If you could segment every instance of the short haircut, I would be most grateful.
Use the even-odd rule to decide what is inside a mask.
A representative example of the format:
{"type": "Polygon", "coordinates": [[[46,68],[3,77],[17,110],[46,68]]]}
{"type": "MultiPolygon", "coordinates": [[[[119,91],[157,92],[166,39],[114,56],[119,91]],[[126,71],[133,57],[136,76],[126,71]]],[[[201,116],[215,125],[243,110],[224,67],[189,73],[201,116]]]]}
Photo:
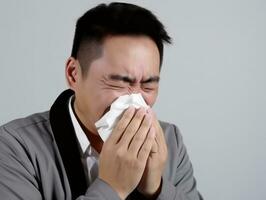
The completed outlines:
{"type": "Polygon", "coordinates": [[[79,60],[82,70],[83,76],[87,72],[90,64],[93,60],[101,56],[102,48],[102,44],[105,38],[109,36],[129,35],[130,36],[147,36],[155,42],[158,48],[160,56],[160,70],[163,59],[163,44],[167,43],[171,44],[171,39],[163,25],[151,11],[133,4],[113,2],[108,5],[106,4],[101,4],[89,10],[77,20],[76,26],[72,50],[71,56],[78,60],[79,60]]]}

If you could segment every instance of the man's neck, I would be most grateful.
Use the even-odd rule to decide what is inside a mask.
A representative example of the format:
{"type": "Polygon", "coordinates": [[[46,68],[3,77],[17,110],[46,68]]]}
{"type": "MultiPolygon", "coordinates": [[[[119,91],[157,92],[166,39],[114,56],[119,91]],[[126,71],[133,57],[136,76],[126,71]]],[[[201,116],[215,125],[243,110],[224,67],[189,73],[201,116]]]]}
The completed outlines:
{"type": "Polygon", "coordinates": [[[94,133],[88,129],[82,121],[82,117],[79,117],[79,115],[81,116],[78,111],[79,111],[77,107],[76,108],[75,99],[74,102],[71,103],[73,112],[77,120],[80,125],[80,126],[86,135],[92,147],[100,154],[102,148],[103,142],[103,141],[99,135],[97,131],[97,133],[94,133]]]}

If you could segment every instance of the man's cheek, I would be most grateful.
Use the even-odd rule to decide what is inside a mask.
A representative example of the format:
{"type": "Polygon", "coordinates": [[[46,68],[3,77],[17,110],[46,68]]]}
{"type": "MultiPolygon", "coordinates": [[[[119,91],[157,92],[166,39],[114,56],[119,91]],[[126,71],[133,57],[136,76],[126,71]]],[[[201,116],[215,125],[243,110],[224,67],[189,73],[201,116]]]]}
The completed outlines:
{"type": "Polygon", "coordinates": [[[148,96],[144,97],[145,100],[147,104],[151,107],[153,106],[156,100],[156,97],[158,96],[154,95],[152,96],[148,96]]]}
{"type": "Polygon", "coordinates": [[[110,105],[106,107],[106,108],[103,112],[100,117],[101,117],[110,110],[111,106],[110,105]]]}
{"type": "Polygon", "coordinates": [[[103,108],[100,114],[99,119],[110,110],[111,106],[111,105],[116,98],[105,97],[103,98],[113,99],[110,101],[107,102],[109,103],[105,103],[103,107],[102,105],[103,108]]]}
{"type": "Polygon", "coordinates": [[[111,106],[111,105],[115,100],[121,96],[128,94],[122,91],[110,90],[109,91],[105,91],[106,94],[105,94],[103,98],[104,100],[108,100],[108,102],[105,102],[103,107],[104,107],[103,111],[102,111],[100,116],[99,119],[106,113],[110,110],[111,106]]]}

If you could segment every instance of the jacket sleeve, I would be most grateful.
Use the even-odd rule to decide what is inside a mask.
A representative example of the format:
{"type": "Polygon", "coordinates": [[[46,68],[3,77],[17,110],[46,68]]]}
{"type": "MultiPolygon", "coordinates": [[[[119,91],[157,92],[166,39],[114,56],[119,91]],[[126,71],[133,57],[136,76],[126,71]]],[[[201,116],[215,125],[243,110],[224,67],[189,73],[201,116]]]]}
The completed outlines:
{"type": "MultiPolygon", "coordinates": [[[[0,193],[1,199],[5,200],[9,199],[16,200],[40,200],[44,198],[41,185],[38,179],[38,170],[32,164],[34,161],[28,153],[30,151],[24,141],[19,135],[10,133],[5,127],[0,127],[0,193]]],[[[175,141],[177,148],[176,153],[178,158],[175,167],[174,179],[170,181],[165,178],[162,179],[162,184],[161,191],[157,199],[160,200],[203,200],[196,188],[196,182],[193,175],[193,170],[180,134],[177,128],[174,126],[174,131],[176,139],[171,138],[171,141],[175,141]]],[[[121,200],[117,194],[110,186],[100,179],[98,177],[87,190],[85,194],[77,198],[77,200],[121,200]]],[[[52,195],[51,197],[47,199],[53,199],[52,195]]]]}
{"type": "MultiPolygon", "coordinates": [[[[12,130],[8,130],[3,125],[0,129],[0,199],[5,200],[34,200],[53,199],[57,198],[50,193],[50,196],[44,196],[43,190],[45,189],[40,183],[38,171],[31,163],[35,162],[29,154],[30,151],[22,138],[12,130]]],[[[120,200],[120,199],[116,192],[107,184],[103,181],[101,179],[97,178],[90,187],[89,187],[84,195],[77,198],[77,200],[120,200]]],[[[62,197],[62,199],[66,199],[70,200],[69,196],[62,197]]]]}
{"type": "Polygon", "coordinates": [[[85,195],[84,196],[80,196],[77,200],[121,200],[117,193],[106,183],[102,180],[98,178],[97,178],[87,190],[85,195]]]}
{"type": "Polygon", "coordinates": [[[178,129],[175,125],[172,125],[173,127],[174,132],[176,140],[177,148],[178,149],[176,153],[178,157],[177,159],[177,163],[175,165],[176,169],[173,183],[171,180],[171,182],[165,178],[163,178],[162,183],[161,192],[158,197],[157,200],[203,200],[203,199],[199,192],[197,191],[196,182],[195,178],[194,178],[192,165],[189,159],[186,148],[183,142],[182,137],[178,129]]]}
{"type": "Polygon", "coordinates": [[[23,141],[18,138],[14,137],[7,132],[4,127],[0,127],[0,195],[1,199],[6,200],[12,199],[13,200],[19,200],[23,199],[34,200],[41,200],[42,196],[40,190],[35,174],[33,167],[31,165],[25,149],[23,147],[23,141]]]}
{"type": "MultiPolygon", "coordinates": [[[[197,190],[196,183],[193,173],[193,169],[187,153],[186,148],[183,142],[182,137],[178,129],[175,125],[171,125],[171,131],[170,135],[175,137],[170,137],[170,141],[175,143],[175,145],[170,145],[169,148],[176,147],[175,157],[177,162],[172,165],[175,167],[174,177],[171,179],[174,181],[170,181],[164,176],[162,180],[161,190],[156,200],[203,200],[203,198],[197,190]]],[[[96,179],[96,181],[92,185],[87,191],[86,195],[79,198],[79,200],[87,200],[91,199],[95,200],[102,199],[106,199],[119,200],[118,195],[111,188],[100,179],[96,179]]],[[[131,195],[132,199],[137,199],[148,200],[143,195],[136,191],[135,191],[134,195],[131,195]]],[[[174,149],[168,149],[172,151],[174,149]]]]}

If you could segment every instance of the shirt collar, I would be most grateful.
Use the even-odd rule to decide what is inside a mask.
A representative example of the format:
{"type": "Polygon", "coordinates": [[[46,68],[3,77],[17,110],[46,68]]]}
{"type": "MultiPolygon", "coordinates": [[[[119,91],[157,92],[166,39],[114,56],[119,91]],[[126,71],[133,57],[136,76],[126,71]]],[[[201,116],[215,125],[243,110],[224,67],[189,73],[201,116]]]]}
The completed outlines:
{"type": "Polygon", "coordinates": [[[74,97],[74,95],[70,97],[69,104],[69,111],[72,123],[73,124],[77,139],[78,139],[79,144],[82,151],[82,154],[85,154],[87,150],[90,146],[90,143],[85,133],[81,127],[74,113],[71,103],[74,97]]]}

